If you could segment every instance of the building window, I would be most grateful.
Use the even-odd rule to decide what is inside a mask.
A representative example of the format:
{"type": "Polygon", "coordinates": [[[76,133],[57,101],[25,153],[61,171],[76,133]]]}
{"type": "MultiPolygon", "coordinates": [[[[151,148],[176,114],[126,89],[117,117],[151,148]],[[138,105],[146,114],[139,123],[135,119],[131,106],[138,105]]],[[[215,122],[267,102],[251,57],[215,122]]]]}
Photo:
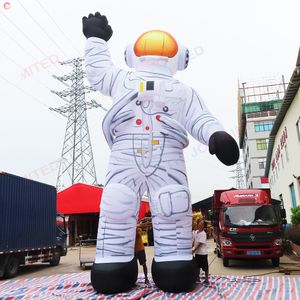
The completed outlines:
{"type": "Polygon", "coordinates": [[[265,169],[266,163],[266,159],[259,159],[258,163],[259,169],[265,169]]]}
{"type": "Polygon", "coordinates": [[[255,130],[256,132],[267,131],[271,131],[273,125],[273,121],[261,121],[259,122],[255,122],[254,124],[255,130]]]}
{"type": "Polygon", "coordinates": [[[268,139],[260,139],[256,140],[257,151],[258,150],[267,150],[268,145],[267,140],[268,139]]]}
{"type": "Polygon", "coordinates": [[[285,152],[287,163],[289,161],[289,157],[288,153],[287,144],[285,146],[285,152]]]}
{"type": "Polygon", "coordinates": [[[298,136],[298,141],[300,141],[300,117],[299,117],[297,122],[296,123],[296,128],[298,136]]]}
{"type": "Polygon", "coordinates": [[[296,203],[296,197],[294,183],[293,183],[289,185],[290,189],[291,196],[292,208],[296,207],[297,206],[296,203]]]}

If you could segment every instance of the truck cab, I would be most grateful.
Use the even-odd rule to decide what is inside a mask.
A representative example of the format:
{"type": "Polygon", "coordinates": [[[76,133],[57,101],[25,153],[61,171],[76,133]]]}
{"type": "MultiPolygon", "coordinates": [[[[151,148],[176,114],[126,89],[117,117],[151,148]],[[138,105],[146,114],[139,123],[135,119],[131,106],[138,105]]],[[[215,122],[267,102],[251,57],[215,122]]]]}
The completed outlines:
{"type": "Polygon", "coordinates": [[[56,220],[56,247],[61,249],[61,256],[65,256],[67,253],[67,238],[66,227],[65,216],[62,214],[57,213],[56,220]]]}
{"type": "Polygon", "coordinates": [[[221,190],[215,191],[213,199],[214,221],[214,237],[216,244],[216,249],[218,256],[223,258],[223,266],[229,266],[229,259],[271,259],[273,266],[279,266],[280,257],[283,255],[283,248],[281,234],[282,233],[281,226],[282,222],[281,215],[280,201],[272,201],[269,189],[250,189],[234,190],[221,190]]]}
{"type": "Polygon", "coordinates": [[[56,229],[55,246],[52,251],[51,260],[50,258],[49,262],[51,266],[55,266],[59,264],[61,256],[66,256],[67,254],[67,245],[66,241],[67,239],[66,229],[65,216],[61,214],[57,213],[56,220],[56,229]]]}

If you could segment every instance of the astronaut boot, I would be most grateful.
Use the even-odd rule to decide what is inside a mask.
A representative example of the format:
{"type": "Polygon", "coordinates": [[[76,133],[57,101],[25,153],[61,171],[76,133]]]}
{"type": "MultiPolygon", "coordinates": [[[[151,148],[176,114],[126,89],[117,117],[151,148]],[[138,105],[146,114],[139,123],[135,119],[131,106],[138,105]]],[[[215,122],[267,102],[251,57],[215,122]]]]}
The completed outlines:
{"type": "Polygon", "coordinates": [[[138,268],[136,258],[133,258],[130,262],[116,263],[94,263],[91,272],[91,282],[94,289],[98,292],[105,294],[111,294],[125,292],[131,289],[135,284],[137,280],[138,274],[138,268]]]}
{"type": "Polygon", "coordinates": [[[153,258],[151,273],[152,271],[152,277],[157,287],[161,289],[166,292],[171,292],[175,293],[191,291],[194,287],[199,271],[196,263],[193,259],[189,261],[173,261],[157,262],[153,258]]]}

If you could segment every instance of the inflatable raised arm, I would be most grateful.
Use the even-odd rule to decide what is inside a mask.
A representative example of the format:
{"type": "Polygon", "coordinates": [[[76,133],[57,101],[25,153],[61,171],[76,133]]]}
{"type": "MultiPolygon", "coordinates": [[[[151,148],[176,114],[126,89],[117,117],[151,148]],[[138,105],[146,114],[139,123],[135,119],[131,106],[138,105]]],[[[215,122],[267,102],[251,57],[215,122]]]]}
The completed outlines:
{"type": "Polygon", "coordinates": [[[105,16],[96,13],[83,18],[83,31],[87,39],[85,58],[87,76],[91,84],[102,93],[113,97],[113,106],[103,120],[103,130],[111,150],[111,154],[102,197],[97,242],[96,259],[91,272],[92,286],[99,292],[108,294],[122,292],[132,288],[136,282],[138,269],[134,254],[134,248],[137,218],[141,198],[146,191],[149,195],[154,233],[155,252],[152,264],[152,277],[158,287],[167,292],[180,292],[192,289],[197,277],[197,268],[192,256],[192,221],[191,198],[188,186],[183,150],[188,144],[187,131],[196,139],[209,147],[210,154],[215,154],[220,161],[227,165],[236,163],[239,156],[239,149],[234,139],[224,131],[223,127],[208,110],[197,92],[172,77],[178,70],[184,70],[188,63],[189,54],[187,48],[179,45],[169,33],[157,30],[147,32],[140,36],[134,45],[130,45],[126,48],[125,57],[128,67],[136,69],[130,72],[124,71],[113,65],[106,42],[113,34],[105,16]]]}

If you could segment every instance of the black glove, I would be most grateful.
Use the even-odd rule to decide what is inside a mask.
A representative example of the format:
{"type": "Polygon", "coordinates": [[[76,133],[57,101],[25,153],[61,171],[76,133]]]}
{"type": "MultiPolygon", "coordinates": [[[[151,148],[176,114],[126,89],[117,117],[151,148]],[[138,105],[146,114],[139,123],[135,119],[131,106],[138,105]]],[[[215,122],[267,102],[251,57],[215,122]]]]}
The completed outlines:
{"type": "Polygon", "coordinates": [[[228,166],[235,164],[238,161],[239,157],[239,148],[236,142],[233,137],[224,131],[219,131],[217,132],[216,132],[210,137],[209,142],[209,151],[211,155],[216,154],[217,158],[224,164],[228,166]]]}
{"type": "Polygon", "coordinates": [[[91,14],[90,13],[87,18],[85,15],[82,19],[83,27],[83,34],[84,34],[86,38],[95,37],[97,37],[107,41],[111,38],[113,32],[111,27],[108,23],[106,16],[102,15],[98,12],[96,12],[95,15],[91,14]]]}

